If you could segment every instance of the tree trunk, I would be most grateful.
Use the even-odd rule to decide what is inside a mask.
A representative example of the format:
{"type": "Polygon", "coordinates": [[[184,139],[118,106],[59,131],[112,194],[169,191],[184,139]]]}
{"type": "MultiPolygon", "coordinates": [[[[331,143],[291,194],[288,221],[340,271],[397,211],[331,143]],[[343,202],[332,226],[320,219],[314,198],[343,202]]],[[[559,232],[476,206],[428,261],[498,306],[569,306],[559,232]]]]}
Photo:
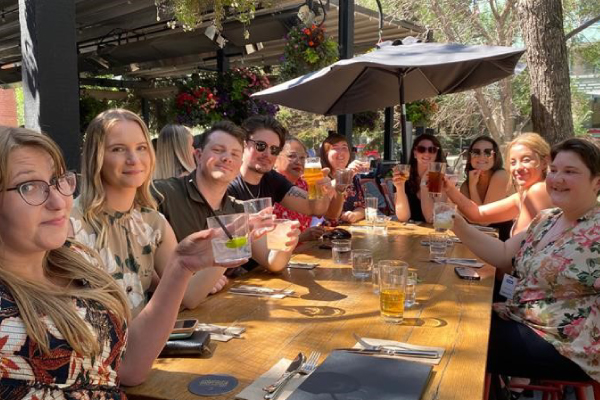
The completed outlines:
{"type": "Polygon", "coordinates": [[[544,137],[552,144],[574,135],[571,104],[570,82],[567,51],[563,27],[563,17],[561,0],[519,0],[518,10],[523,38],[527,48],[527,62],[530,79],[533,129],[544,137]]]}

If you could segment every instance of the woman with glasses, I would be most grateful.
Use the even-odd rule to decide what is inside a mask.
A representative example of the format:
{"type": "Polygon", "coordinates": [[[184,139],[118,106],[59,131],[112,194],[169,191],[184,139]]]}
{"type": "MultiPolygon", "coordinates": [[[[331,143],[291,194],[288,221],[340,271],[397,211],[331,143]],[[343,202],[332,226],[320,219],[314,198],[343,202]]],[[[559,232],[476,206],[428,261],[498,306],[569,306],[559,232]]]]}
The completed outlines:
{"type": "Polygon", "coordinates": [[[170,299],[154,305],[155,312],[161,312],[164,328],[147,320],[129,321],[129,307],[125,294],[113,278],[90,262],[95,253],[77,243],[68,240],[69,219],[76,183],[75,174],[67,171],[60,149],[48,136],[25,129],[0,127],[0,339],[1,371],[0,398],[13,400],[30,399],[91,399],[122,400],[125,396],[118,384],[137,385],[144,380],[173,326],[184,289],[193,273],[211,261],[205,257],[209,232],[201,232],[178,246],[167,267],[170,272],[170,299]]]}
{"type": "Polygon", "coordinates": [[[154,179],[167,179],[173,177],[178,177],[186,175],[192,172],[196,168],[194,157],[194,139],[189,128],[182,125],[168,124],[160,131],[157,143],[156,160],[156,169],[154,173],[154,179]]]}
{"type": "MultiPolygon", "coordinates": [[[[104,269],[115,278],[126,294],[133,317],[149,318],[146,309],[154,319],[157,303],[171,303],[168,287],[173,281],[165,279],[167,264],[177,246],[175,234],[163,215],[156,210],[157,204],[150,191],[155,163],[155,158],[146,125],[135,113],[121,109],[112,109],[99,114],[90,124],[86,132],[83,146],[82,187],[71,217],[75,239],[98,251],[103,263],[104,269]],[[147,292],[158,285],[149,303],[147,292]]],[[[194,275],[181,304],[187,308],[195,308],[214,287],[222,273],[213,273],[216,268],[211,268],[194,275]]],[[[204,259],[212,261],[212,252],[208,246],[204,259]]],[[[164,322],[155,322],[162,326],[164,322]]]]}
{"type": "MultiPolygon", "coordinates": [[[[491,203],[505,198],[510,195],[509,186],[510,177],[503,167],[503,162],[499,147],[495,140],[487,136],[479,136],[472,141],[468,149],[465,170],[466,179],[460,188],[460,192],[479,206],[480,205],[491,203]]],[[[500,239],[504,241],[510,236],[510,230],[512,226],[512,220],[490,225],[498,230],[500,239]]]]}
{"type": "Polygon", "coordinates": [[[520,135],[507,145],[507,162],[512,183],[515,187],[517,192],[503,199],[490,203],[479,205],[464,195],[453,185],[445,180],[445,189],[448,196],[458,207],[460,211],[469,221],[487,224],[508,221],[514,221],[511,230],[511,236],[525,230],[536,215],[542,210],[552,207],[552,202],[546,190],[545,180],[550,154],[550,146],[541,136],[535,133],[525,133],[520,135]]]}
{"type": "MultiPolygon", "coordinates": [[[[346,223],[353,223],[361,220],[365,218],[365,206],[364,193],[360,183],[360,179],[356,174],[362,169],[362,163],[356,160],[350,163],[350,149],[346,137],[337,133],[333,132],[325,139],[320,148],[320,155],[322,166],[330,169],[330,177],[334,177],[337,170],[348,168],[353,171],[354,176],[351,184],[346,187],[345,191],[340,191],[339,194],[343,194],[345,198],[342,206],[342,210],[339,221],[346,223]]],[[[331,220],[329,222],[335,225],[337,221],[331,220]]]]}
{"type": "MultiPolygon", "coordinates": [[[[304,166],[307,156],[307,151],[305,146],[299,139],[292,137],[287,137],[284,146],[275,163],[275,170],[284,176],[290,182],[301,189],[308,191],[308,186],[302,177],[304,170],[304,166]]],[[[310,227],[312,217],[286,208],[279,203],[275,203],[273,213],[280,219],[286,219],[299,221],[301,233],[299,239],[300,242],[315,240],[319,239],[324,232],[323,228],[318,226],[310,227]]]]}
{"type": "Polygon", "coordinates": [[[432,222],[433,216],[433,200],[429,193],[426,182],[430,162],[445,162],[445,156],[442,149],[441,144],[435,136],[428,134],[422,134],[415,139],[409,156],[410,173],[408,179],[403,175],[395,171],[393,177],[393,183],[396,189],[395,204],[396,215],[399,221],[404,222],[411,220],[417,222],[432,222]]]}

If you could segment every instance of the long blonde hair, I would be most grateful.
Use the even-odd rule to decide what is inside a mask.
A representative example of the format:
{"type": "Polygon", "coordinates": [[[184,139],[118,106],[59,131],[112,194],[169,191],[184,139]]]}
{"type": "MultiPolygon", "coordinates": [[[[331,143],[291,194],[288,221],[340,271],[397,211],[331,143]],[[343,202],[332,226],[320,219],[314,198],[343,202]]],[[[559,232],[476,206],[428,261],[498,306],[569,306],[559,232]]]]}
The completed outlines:
{"type": "Polygon", "coordinates": [[[101,175],[104,158],[106,136],[109,130],[117,123],[121,121],[131,121],[137,123],[142,130],[146,139],[151,160],[150,169],[147,180],[137,189],[134,201],[135,206],[157,209],[157,203],[151,194],[152,180],[156,160],[148,129],[139,116],[132,112],[124,109],[112,109],[103,112],[94,118],[89,125],[86,131],[83,145],[82,164],[82,177],[81,194],[78,198],[79,206],[81,208],[84,221],[88,223],[97,234],[96,245],[98,249],[107,246],[107,231],[108,221],[103,214],[106,201],[106,195],[101,175]]]}
{"type": "Polygon", "coordinates": [[[191,173],[195,168],[195,163],[193,155],[190,151],[189,141],[192,135],[189,129],[183,125],[169,124],[162,129],[159,135],[157,143],[157,156],[156,169],[154,175],[154,179],[165,179],[180,176],[186,172],[191,173]]]}
{"type": "MultiPolygon", "coordinates": [[[[512,140],[506,147],[506,155],[505,159],[506,166],[506,170],[510,172],[510,152],[511,148],[518,144],[526,146],[538,156],[542,167],[545,162],[546,164],[546,168],[542,169],[542,175],[545,180],[547,172],[547,166],[550,159],[551,148],[547,141],[543,137],[536,133],[530,132],[521,134],[512,140]]],[[[523,190],[521,188],[517,188],[512,174],[510,174],[510,183],[519,191],[523,190]]]]}
{"type": "MultiPolygon", "coordinates": [[[[65,280],[70,283],[64,288],[56,288],[26,279],[11,271],[0,263],[0,279],[7,287],[15,300],[28,335],[46,355],[50,353],[48,330],[44,317],[48,317],[72,348],[80,354],[93,356],[99,354],[101,350],[98,339],[74,307],[73,297],[98,303],[117,317],[119,322],[130,318],[128,304],[122,291],[113,278],[103,271],[89,263],[81,254],[73,250],[70,242],[59,248],[46,252],[44,263],[44,272],[47,277],[65,280]],[[88,281],[88,287],[75,286],[76,281],[88,281]]],[[[48,153],[53,160],[57,176],[62,174],[66,171],[65,163],[59,148],[49,137],[26,129],[16,128],[0,127],[0,194],[7,190],[10,166],[8,162],[10,154],[14,149],[26,147],[36,148],[48,153]]],[[[5,245],[0,240],[0,249],[5,245]]],[[[82,250],[87,251],[82,245],[82,250]]]]}

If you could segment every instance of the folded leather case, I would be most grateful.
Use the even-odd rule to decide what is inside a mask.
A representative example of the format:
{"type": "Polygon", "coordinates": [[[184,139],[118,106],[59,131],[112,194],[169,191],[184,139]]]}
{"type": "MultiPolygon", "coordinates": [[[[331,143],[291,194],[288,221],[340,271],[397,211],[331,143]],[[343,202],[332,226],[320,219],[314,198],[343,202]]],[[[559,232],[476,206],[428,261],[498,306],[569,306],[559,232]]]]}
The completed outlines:
{"type": "Polygon", "coordinates": [[[183,357],[199,357],[205,355],[211,354],[210,348],[208,346],[210,342],[210,333],[205,331],[195,331],[189,338],[180,340],[171,340],[167,341],[159,356],[160,357],[168,357],[172,358],[183,357]]]}

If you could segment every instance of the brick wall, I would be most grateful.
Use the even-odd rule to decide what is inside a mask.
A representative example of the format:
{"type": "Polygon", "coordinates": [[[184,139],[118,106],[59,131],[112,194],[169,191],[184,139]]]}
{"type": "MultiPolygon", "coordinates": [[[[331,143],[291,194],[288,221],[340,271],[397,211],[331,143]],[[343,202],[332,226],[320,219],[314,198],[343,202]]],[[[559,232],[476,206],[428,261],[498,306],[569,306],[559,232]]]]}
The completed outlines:
{"type": "Polygon", "coordinates": [[[16,127],[18,123],[15,92],[14,89],[0,89],[0,125],[16,127]]]}

